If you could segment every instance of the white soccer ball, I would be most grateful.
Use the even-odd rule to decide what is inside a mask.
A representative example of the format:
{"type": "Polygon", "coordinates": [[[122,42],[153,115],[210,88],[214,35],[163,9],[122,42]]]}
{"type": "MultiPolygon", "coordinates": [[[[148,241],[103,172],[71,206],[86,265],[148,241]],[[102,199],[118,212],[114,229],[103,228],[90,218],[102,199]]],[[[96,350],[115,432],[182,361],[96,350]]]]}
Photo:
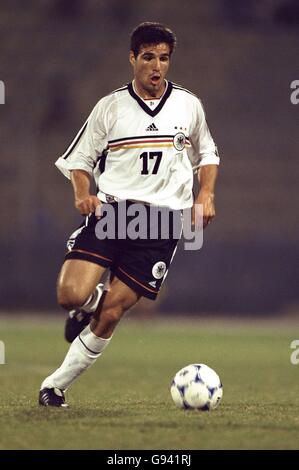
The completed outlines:
{"type": "Polygon", "coordinates": [[[223,389],[221,381],[216,372],[205,364],[191,364],[178,371],[173,380],[171,386],[171,395],[175,404],[180,408],[189,409],[195,409],[204,411],[208,411],[216,408],[219,404],[223,395],[223,389]]]}

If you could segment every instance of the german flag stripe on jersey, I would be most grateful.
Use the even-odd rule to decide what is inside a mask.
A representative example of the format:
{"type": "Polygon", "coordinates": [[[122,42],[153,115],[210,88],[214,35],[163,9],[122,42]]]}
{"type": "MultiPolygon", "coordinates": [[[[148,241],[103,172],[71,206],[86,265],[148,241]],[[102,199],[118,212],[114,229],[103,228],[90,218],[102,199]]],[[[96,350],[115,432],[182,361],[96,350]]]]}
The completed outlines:
{"type": "MultiPolygon", "coordinates": [[[[108,142],[108,147],[111,152],[116,151],[122,149],[146,148],[161,147],[173,147],[173,143],[175,135],[160,135],[158,136],[143,136],[129,137],[121,139],[112,140],[108,142]]],[[[186,145],[187,147],[191,146],[190,140],[186,137],[186,145]]]]}

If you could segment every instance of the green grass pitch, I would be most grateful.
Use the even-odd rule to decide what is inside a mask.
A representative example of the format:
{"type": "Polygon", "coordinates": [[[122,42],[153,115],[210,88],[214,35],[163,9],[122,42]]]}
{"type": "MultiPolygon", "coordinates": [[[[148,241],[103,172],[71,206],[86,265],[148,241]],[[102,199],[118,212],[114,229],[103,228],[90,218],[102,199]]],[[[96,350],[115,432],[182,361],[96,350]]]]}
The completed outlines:
{"type": "Polygon", "coordinates": [[[198,319],[184,321],[184,314],[180,318],[137,322],[134,315],[123,320],[110,345],[94,366],[83,375],[66,394],[70,409],[57,409],[38,407],[37,402],[38,389],[43,378],[59,366],[69,346],[63,339],[63,316],[50,319],[43,317],[0,319],[0,338],[5,344],[6,364],[0,365],[0,427],[0,449],[299,449],[299,396],[298,391],[299,367],[290,363],[290,344],[299,331],[293,326],[255,320],[244,324],[219,321],[209,322],[198,319]],[[170,383],[175,373],[186,364],[204,362],[217,371],[223,381],[224,395],[219,408],[211,412],[186,411],[177,409],[170,396],[170,383]]]}

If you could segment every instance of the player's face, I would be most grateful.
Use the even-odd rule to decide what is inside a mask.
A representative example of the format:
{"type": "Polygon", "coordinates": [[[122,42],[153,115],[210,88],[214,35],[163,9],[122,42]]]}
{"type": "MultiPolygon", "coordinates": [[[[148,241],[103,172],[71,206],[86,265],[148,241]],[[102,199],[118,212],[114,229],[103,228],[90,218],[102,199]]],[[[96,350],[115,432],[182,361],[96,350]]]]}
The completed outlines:
{"type": "Polygon", "coordinates": [[[160,44],[146,45],[142,45],[136,58],[134,57],[134,53],[130,51],[130,61],[134,70],[134,78],[138,93],[144,98],[158,97],[163,94],[165,86],[165,82],[164,80],[168,70],[170,61],[170,49],[168,44],[164,43],[158,43],[160,44]]]}

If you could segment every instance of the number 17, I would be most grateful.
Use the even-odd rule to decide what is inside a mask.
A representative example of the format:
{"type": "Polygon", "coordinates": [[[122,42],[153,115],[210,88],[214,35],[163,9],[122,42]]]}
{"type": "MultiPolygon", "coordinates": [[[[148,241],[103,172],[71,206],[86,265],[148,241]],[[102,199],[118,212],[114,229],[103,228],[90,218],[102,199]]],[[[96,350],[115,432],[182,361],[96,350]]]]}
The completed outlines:
{"type": "Polygon", "coordinates": [[[149,167],[148,162],[149,164],[149,159],[153,159],[156,158],[152,171],[152,174],[157,174],[160,164],[162,156],[162,152],[161,151],[158,151],[154,152],[144,152],[140,155],[140,159],[142,159],[142,169],[141,174],[145,175],[149,174],[149,167]]]}

